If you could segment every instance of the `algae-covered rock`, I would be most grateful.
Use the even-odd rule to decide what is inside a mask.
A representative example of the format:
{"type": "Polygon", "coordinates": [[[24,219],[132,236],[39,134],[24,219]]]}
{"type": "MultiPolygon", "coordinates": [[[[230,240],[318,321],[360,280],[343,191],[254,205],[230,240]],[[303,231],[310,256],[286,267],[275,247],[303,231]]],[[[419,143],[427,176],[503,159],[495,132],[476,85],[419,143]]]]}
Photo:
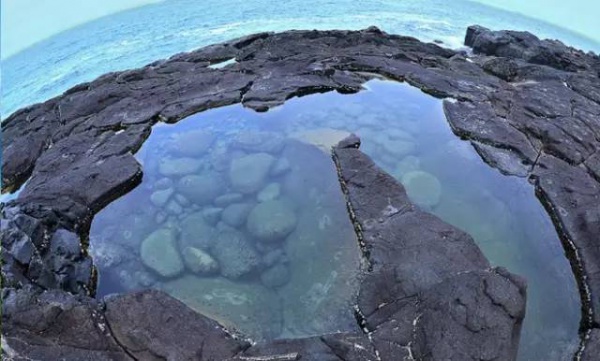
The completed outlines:
{"type": "Polygon", "coordinates": [[[219,176],[212,174],[206,174],[204,175],[189,175],[180,179],[177,185],[177,190],[190,201],[196,204],[208,204],[220,194],[223,188],[223,183],[219,176]]]}
{"type": "Polygon", "coordinates": [[[196,173],[200,169],[202,165],[202,161],[192,158],[185,157],[179,158],[174,158],[166,157],[161,159],[159,163],[159,173],[167,177],[176,177],[196,173]]]}
{"type": "Polygon", "coordinates": [[[219,233],[216,241],[211,249],[212,254],[219,264],[221,269],[221,275],[231,279],[236,279],[254,271],[261,263],[261,258],[250,242],[239,232],[232,230],[224,230],[219,233]]]}
{"type": "Polygon", "coordinates": [[[287,235],[295,229],[297,221],[294,211],[290,208],[286,202],[275,200],[259,203],[250,213],[247,222],[247,227],[249,232],[260,241],[269,242],[283,241],[287,235]]]}
{"type": "Polygon", "coordinates": [[[272,339],[278,336],[281,332],[282,318],[281,304],[276,293],[257,283],[249,283],[233,282],[221,277],[211,278],[199,277],[192,275],[187,275],[165,283],[160,287],[172,296],[183,302],[196,311],[217,321],[229,329],[236,329],[255,340],[272,339]]]}
{"type": "Polygon", "coordinates": [[[147,266],[163,277],[172,277],[176,276],[182,272],[184,267],[182,260],[175,246],[175,235],[172,229],[162,228],[149,235],[142,243],[140,251],[142,262],[147,266]]]}
{"type": "Polygon", "coordinates": [[[271,167],[275,160],[274,157],[266,153],[256,153],[234,159],[231,163],[229,175],[232,188],[239,192],[246,194],[258,192],[262,188],[269,173],[271,167]]]}
{"type": "Polygon", "coordinates": [[[181,233],[180,234],[180,243],[183,248],[189,246],[202,249],[207,250],[214,244],[216,235],[215,230],[211,225],[206,222],[203,212],[197,212],[189,215],[181,221],[180,226],[181,233]]]}
{"type": "Polygon", "coordinates": [[[207,275],[217,273],[219,266],[217,262],[211,255],[204,251],[198,248],[192,247],[185,247],[182,252],[182,256],[185,264],[187,268],[191,271],[200,275],[207,275]]]}
{"type": "Polygon", "coordinates": [[[402,178],[402,183],[406,189],[408,195],[412,201],[421,206],[432,207],[438,204],[441,196],[441,185],[438,179],[431,174],[423,171],[415,171],[405,174],[402,178]]]}

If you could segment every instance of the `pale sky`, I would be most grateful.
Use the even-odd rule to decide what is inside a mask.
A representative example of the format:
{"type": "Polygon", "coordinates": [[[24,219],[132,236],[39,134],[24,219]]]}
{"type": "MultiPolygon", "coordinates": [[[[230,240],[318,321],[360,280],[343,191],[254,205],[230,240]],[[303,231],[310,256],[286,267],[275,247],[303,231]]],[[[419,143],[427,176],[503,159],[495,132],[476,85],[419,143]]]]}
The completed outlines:
{"type": "MultiPolygon", "coordinates": [[[[156,2],[162,0],[1,0],[1,57],[5,58],[48,37],[75,26],[115,12],[156,2]]],[[[528,16],[540,19],[577,32],[600,42],[600,0],[473,0],[475,1],[507,10],[521,13],[528,16]]]]}

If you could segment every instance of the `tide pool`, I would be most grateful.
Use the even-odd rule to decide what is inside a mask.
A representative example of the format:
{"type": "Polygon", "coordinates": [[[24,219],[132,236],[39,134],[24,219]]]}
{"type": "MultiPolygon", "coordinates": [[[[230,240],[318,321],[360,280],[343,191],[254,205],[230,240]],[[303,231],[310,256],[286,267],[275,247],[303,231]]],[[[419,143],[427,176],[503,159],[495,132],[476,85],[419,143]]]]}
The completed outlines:
{"type": "Polygon", "coordinates": [[[210,110],[189,117],[173,125],[158,124],[136,157],[143,164],[144,176],[142,184],[101,211],[94,220],[90,233],[91,253],[99,269],[98,296],[148,287],[164,290],[191,307],[256,339],[301,337],[330,332],[354,330],[357,326],[352,311],[359,282],[364,271],[358,246],[328,149],[352,132],[362,138],[361,149],[405,186],[410,198],[423,209],[470,233],[493,265],[502,266],[528,279],[527,311],[522,331],[519,360],[569,359],[579,343],[580,300],[572,272],[551,221],[536,198],[532,186],[523,178],[504,176],[484,163],[470,144],[453,135],[442,111],[442,101],[402,83],[374,80],[365,84],[365,90],[349,96],[333,92],[296,98],[263,114],[236,105],[210,110]]]}

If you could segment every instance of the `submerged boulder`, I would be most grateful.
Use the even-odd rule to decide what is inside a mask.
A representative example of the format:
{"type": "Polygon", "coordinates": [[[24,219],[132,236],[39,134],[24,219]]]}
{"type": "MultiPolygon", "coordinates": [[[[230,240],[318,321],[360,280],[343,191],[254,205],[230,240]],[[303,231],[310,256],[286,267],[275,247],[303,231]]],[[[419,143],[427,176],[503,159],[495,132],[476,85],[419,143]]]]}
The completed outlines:
{"type": "Polygon", "coordinates": [[[213,255],[219,263],[221,270],[221,275],[227,278],[236,279],[254,271],[261,263],[261,258],[250,242],[240,233],[233,230],[222,230],[218,236],[216,241],[211,250],[213,255]]]}
{"type": "Polygon", "coordinates": [[[161,175],[168,177],[176,177],[196,173],[200,169],[202,165],[202,161],[192,158],[182,157],[184,158],[171,158],[167,157],[160,160],[159,165],[159,171],[161,175]]]}
{"type": "Polygon", "coordinates": [[[263,186],[269,173],[271,167],[275,161],[274,157],[266,153],[255,153],[238,158],[233,160],[230,167],[229,176],[232,188],[239,192],[246,194],[254,193],[260,190],[263,186]]]}
{"type": "Polygon", "coordinates": [[[177,185],[177,190],[190,201],[196,204],[208,204],[220,194],[223,188],[222,181],[219,176],[212,174],[206,174],[204,175],[189,175],[180,179],[177,185]]]}
{"type": "Polygon", "coordinates": [[[161,207],[165,205],[170,198],[173,193],[174,192],[172,188],[169,188],[161,190],[157,190],[152,193],[150,197],[151,202],[157,207],[161,207]]]}
{"type": "Polygon", "coordinates": [[[242,132],[237,135],[232,144],[232,148],[253,152],[264,152],[274,154],[279,153],[282,149],[284,145],[283,137],[279,134],[273,132],[257,131],[248,131],[246,132],[242,132]]]}
{"type": "Polygon", "coordinates": [[[184,156],[195,157],[203,155],[210,147],[215,139],[215,135],[211,132],[205,129],[199,129],[177,134],[172,141],[171,147],[175,152],[184,156]]]}
{"type": "Polygon", "coordinates": [[[232,227],[237,228],[243,225],[246,221],[248,214],[252,210],[253,206],[252,204],[242,203],[236,203],[228,206],[222,211],[221,218],[223,222],[232,227]]]}
{"type": "Polygon", "coordinates": [[[272,167],[270,173],[271,176],[279,176],[284,174],[288,171],[290,170],[291,166],[289,160],[286,158],[279,158],[272,167]]]}
{"type": "Polygon", "coordinates": [[[182,252],[182,256],[185,264],[189,270],[200,275],[207,275],[217,273],[219,266],[217,262],[211,255],[204,251],[200,249],[193,247],[185,247],[182,252]]]}
{"type": "Polygon", "coordinates": [[[295,213],[285,202],[277,200],[272,200],[257,204],[249,214],[247,222],[247,227],[249,232],[260,241],[271,242],[283,241],[287,235],[291,233],[296,228],[297,219],[295,213]]]}
{"type": "Polygon", "coordinates": [[[202,210],[202,215],[204,219],[209,225],[214,226],[218,223],[217,222],[221,219],[221,214],[223,210],[222,208],[214,207],[207,207],[202,210]]]}
{"type": "Polygon", "coordinates": [[[180,226],[181,233],[180,234],[180,244],[182,248],[189,246],[206,250],[210,248],[214,244],[216,235],[214,229],[205,219],[205,212],[197,212],[189,215],[181,221],[180,226]]]}
{"type": "Polygon", "coordinates": [[[263,285],[269,288],[275,289],[283,286],[289,282],[291,277],[289,267],[281,263],[279,263],[269,268],[262,273],[260,278],[263,285]]]}
{"type": "Polygon", "coordinates": [[[270,183],[261,190],[257,195],[257,199],[259,202],[263,202],[273,200],[279,197],[279,196],[281,192],[281,187],[279,183],[270,183]]]}
{"type": "Polygon", "coordinates": [[[239,203],[243,199],[243,195],[239,193],[227,193],[216,198],[214,202],[214,204],[218,207],[225,207],[231,204],[235,203],[239,203]]]}
{"type": "Polygon", "coordinates": [[[175,235],[173,230],[166,228],[162,228],[149,235],[142,243],[140,250],[142,261],[145,265],[163,277],[172,277],[176,276],[182,272],[184,267],[182,260],[175,246],[175,235]]]}
{"type": "Polygon", "coordinates": [[[165,206],[165,210],[168,214],[176,216],[182,214],[183,210],[182,206],[180,204],[173,200],[172,200],[165,206]]]}

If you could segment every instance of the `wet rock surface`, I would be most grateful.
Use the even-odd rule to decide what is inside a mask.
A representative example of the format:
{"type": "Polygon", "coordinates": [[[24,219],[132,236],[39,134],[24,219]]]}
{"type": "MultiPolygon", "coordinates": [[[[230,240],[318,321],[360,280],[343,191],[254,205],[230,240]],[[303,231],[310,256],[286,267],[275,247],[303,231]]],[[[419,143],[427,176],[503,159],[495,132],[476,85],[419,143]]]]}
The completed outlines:
{"type": "MultiPolygon", "coordinates": [[[[95,278],[83,241],[93,215],[116,198],[132,190],[141,181],[142,167],[133,157],[156,122],[173,122],[202,110],[241,102],[245,106],[262,112],[292,97],[321,91],[358,92],[362,83],[378,75],[407,82],[435,96],[455,99],[445,101],[445,112],[455,134],[471,141],[484,160],[506,174],[528,177],[556,224],[580,284],[584,312],[581,330],[592,335],[584,340],[584,357],[598,345],[597,329],[600,322],[600,211],[599,154],[600,128],[600,58],[527,33],[507,31],[495,32],[479,27],[469,27],[465,41],[475,51],[472,56],[370,28],[362,31],[297,31],[257,34],[172,57],[138,69],[108,74],[76,87],[53,99],[17,111],[3,123],[2,162],[3,190],[15,190],[28,180],[18,199],[2,207],[3,350],[15,359],[31,358],[102,359],[128,359],[140,354],[165,359],[216,358],[285,354],[303,355],[303,359],[371,359],[375,349],[383,360],[421,355],[425,359],[513,359],[524,304],[524,286],[519,279],[500,269],[491,269],[469,236],[411,205],[403,189],[355,148],[356,141],[346,141],[335,153],[354,219],[360,228],[370,270],[362,284],[358,307],[373,342],[361,334],[352,333],[257,345],[239,353],[248,346],[220,334],[210,344],[187,337],[211,337],[217,328],[198,329],[172,341],[165,330],[144,338],[130,338],[126,334],[154,330],[144,308],[128,313],[133,317],[117,338],[107,336],[94,315],[110,315],[110,299],[104,310],[86,296],[93,294],[95,278]],[[238,62],[220,69],[210,69],[209,64],[233,58],[238,62]],[[44,288],[61,301],[46,301],[38,287],[44,288]],[[37,311],[42,322],[27,321],[37,311]],[[69,326],[76,324],[83,328],[75,334],[69,326]]],[[[172,319],[189,328],[210,322],[159,292],[144,292],[115,298],[131,305],[162,302],[186,317],[172,319]]],[[[239,140],[239,148],[272,153],[282,148],[277,139],[264,140],[258,135],[239,140]]],[[[257,174],[251,185],[240,184],[240,192],[263,189],[262,174],[257,174]]],[[[181,156],[203,152],[212,140],[207,134],[205,144],[181,149],[181,156]]],[[[171,165],[165,171],[183,175],[188,171],[171,165]]],[[[130,238],[138,247],[144,238],[130,238]]],[[[191,191],[187,196],[204,197],[191,191]]]]}

